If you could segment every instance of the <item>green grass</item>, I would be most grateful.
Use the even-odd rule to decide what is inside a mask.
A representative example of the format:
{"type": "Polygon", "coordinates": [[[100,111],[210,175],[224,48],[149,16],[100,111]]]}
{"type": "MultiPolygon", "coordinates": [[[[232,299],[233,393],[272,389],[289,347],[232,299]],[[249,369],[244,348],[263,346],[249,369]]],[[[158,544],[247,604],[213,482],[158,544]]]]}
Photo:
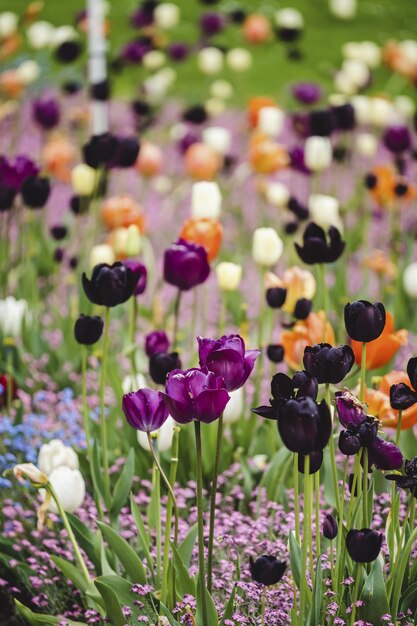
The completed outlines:
{"type": "MultiPolygon", "coordinates": [[[[275,42],[251,47],[254,58],[253,68],[245,74],[235,75],[226,69],[220,76],[231,80],[235,86],[234,104],[243,104],[250,95],[265,94],[276,96],[285,105],[288,98],[288,83],[300,80],[319,81],[329,92],[332,88],[332,72],[340,65],[342,44],[348,41],[372,40],[380,44],[390,38],[406,39],[417,37],[417,3],[413,0],[358,0],[359,9],[357,17],[351,21],[343,22],[330,15],[326,0],[296,0],[279,2],[275,0],[244,0],[240,2],[226,0],[218,3],[217,8],[241,5],[252,11],[259,10],[271,17],[278,8],[293,6],[301,11],[305,20],[305,32],[300,44],[304,60],[296,62],[287,59],[283,45],[275,42]]],[[[200,101],[207,96],[212,78],[202,77],[197,70],[195,57],[178,66],[178,80],[175,93],[189,101],[200,101]]],[[[136,33],[129,25],[128,16],[137,3],[132,0],[112,0],[110,14],[112,29],[110,41],[112,53],[136,33]]],[[[180,7],[183,18],[181,24],[171,36],[173,40],[196,41],[198,29],[196,25],[201,11],[214,9],[195,0],[175,0],[180,7]]],[[[72,23],[75,13],[86,4],[78,0],[45,0],[45,5],[40,17],[56,24],[72,23]]],[[[129,98],[135,97],[145,74],[141,68],[130,68],[115,78],[116,93],[129,98]]],[[[212,41],[230,47],[238,46],[243,44],[239,29],[233,25],[212,41]]],[[[390,74],[385,67],[376,72],[371,91],[383,91],[390,74]]],[[[0,9],[22,12],[29,2],[25,0],[0,0],[0,9]]],[[[414,93],[410,87],[405,87],[405,93],[414,93]]]]}

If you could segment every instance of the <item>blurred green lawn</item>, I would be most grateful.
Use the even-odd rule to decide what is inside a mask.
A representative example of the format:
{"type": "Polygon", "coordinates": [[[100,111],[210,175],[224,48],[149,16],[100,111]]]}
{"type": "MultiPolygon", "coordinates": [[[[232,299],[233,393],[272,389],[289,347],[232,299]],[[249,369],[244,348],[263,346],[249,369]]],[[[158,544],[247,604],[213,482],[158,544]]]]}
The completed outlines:
{"type": "MultiPolygon", "coordinates": [[[[305,20],[305,33],[299,45],[304,57],[301,61],[288,60],[283,45],[275,42],[269,44],[251,47],[254,58],[253,68],[244,74],[236,75],[225,69],[220,76],[231,80],[235,86],[234,102],[242,105],[251,94],[276,95],[284,105],[288,96],[287,83],[300,80],[318,81],[330,91],[332,72],[341,62],[341,47],[344,42],[353,41],[372,40],[380,44],[391,38],[404,39],[417,37],[417,0],[358,0],[358,15],[354,20],[343,22],[329,14],[327,0],[297,0],[280,2],[276,0],[224,0],[213,6],[204,5],[196,0],[174,0],[181,8],[182,20],[180,26],[171,34],[172,40],[196,41],[198,29],[198,17],[204,11],[242,6],[251,11],[261,10],[264,14],[272,16],[277,9],[292,5],[301,11],[305,20]]],[[[200,101],[207,96],[209,86],[213,78],[202,77],[197,71],[195,56],[178,66],[178,81],[175,92],[190,102],[200,101]]],[[[114,54],[126,40],[134,37],[136,32],[129,24],[129,14],[138,4],[133,0],[110,0],[111,38],[111,50],[114,54]]],[[[57,24],[73,23],[74,15],[87,4],[79,0],[46,0],[41,17],[57,24]]],[[[133,97],[137,94],[145,71],[136,67],[127,69],[115,79],[116,92],[125,97],[133,97]]],[[[229,48],[243,44],[238,27],[231,26],[223,33],[212,40],[229,48]]],[[[385,67],[376,72],[371,91],[385,90],[390,74],[385,67]]],[[[27,0],[0,0],[0,9],[22,12],[29,3],[27,0]]],[[[391,78],[390,90],[414,94],[415,90],[408,86],[404,87],[401,80],[391,78]]]]}

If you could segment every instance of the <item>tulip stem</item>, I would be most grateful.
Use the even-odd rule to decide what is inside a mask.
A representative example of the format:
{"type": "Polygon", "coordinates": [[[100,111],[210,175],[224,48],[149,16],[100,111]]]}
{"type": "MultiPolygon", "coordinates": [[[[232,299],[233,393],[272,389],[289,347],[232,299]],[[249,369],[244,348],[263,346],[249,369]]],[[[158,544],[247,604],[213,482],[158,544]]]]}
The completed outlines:
{"type": "MultiPolygon", "coordinates": [[[[150,433],[148,431],[147,435],[150,448],[154,462],[168,490],[170,498],[172,499],[172,505],[174,512],[175,519],[174,534],[174,542],[176,545],[178,538],[178,511],[176,498],[173,487],[170,481],[163,470],[161,465],[152,440],[150,433]]],[[[177,455],[174,451],[174,456],[171,461],[178,463],[177,455]]]]}
{"type": "Polygon", "coordinates": [[[298,460],[298,453],[293,453],[293,471],[294,493],[294,504],[295,526],[295,535],[297,543],[300,545],[300,521],[299,517],[300,513],[299,500],[299,483],[298,460]]]}
{"type": "Polygon", "coordinates": [[[262,589],[261,602],[261,626],[264,626],[265,624],[265,616],[266,596],[266,586],[264,585],[262,589]]]}
{"type": "Polygon", "coordinates": [[[216,502],[218,476],[220,468],[223,433],[223,415],[220,415],[218,422],[215,461],[211,488],[210,505],[209,533],[208,542],[207,582],[207,587],[210,594],[212,591],[212,577],[213,555],[214,533],[216,502]]]}
{"type": "Polygon", "coordinates": [[[360,396],[359,398],[362,403],[364,401],[365,393],[365,388],[366,366],[366,356],[367,346],[366,342],[362,342],[361,368],[360,385],[360,396]]]}
{"type": "Polygon", "coordinates": [[[130,333],[129,333],[131,344],[131,358],[132,372],[135,382],[134,384],[136,385],[137,374],[136,359],[136,347],[135,343],[136,329],[136,320],[138,311],[137,300],[135,295],[131,296],[130,309],[130,333]]]}
{"type": "Polygon", "coordinates": [[[368,450],[365,446],[363,449],[363,485],[362,489],[363,511],[363,527],[367,528],[369,527],[368,514],[368,450]]]}
{"type": "Polygon", "coordinates": [[[316,534],[316,554],[318,558],[321,553],[321,539],[320,516],[320,470],[317,470],[314,475],[315,487],[315,518],[316,530],[315,528],[316,534]]]}
{"type": "Polygon", "coordinates": [[[172,344],[173,342],[172,350],[175,351],[177,350],[178,342],[178,335],[179,319],[180,307],[182,291],[178,289],[174,304],[174,320],[173,337],[172,344]]]}
{"type": "MultiPolygon", "coordinates": [[[[332,428],[331,435],[329,439],[329,450],[330,456],[332,477],[334,494],[337,509],[339,512],[341,507],[338,480],[336,461],[336,457],[333,434],[333,420],[332,423],[332,428]]],[[[330,412],[331,408],[330,387],[329,383],[326,383],[325,390],[325,399],[327,404],[330,412]]]]}
{"type": "Polygon", "coordinates": [[[351,616],[351,620],[350,622],[351,626],[354,626],[355,621],[356,609],[356,604],[358,600],[359,592],[359,586],[361,581],[361,577],[358,564],[356,564],[354,573],[353,577],[355,580],[353,594],[352,611],[351,616]]]}
{"type": "Polygon", "coordinates": [[[398,418],[396,432],[395,443],[397,447],[399,444],[400,436],[401,432],[402,420],[402,412],[401,408],[398,412],[398,418]]]}
{"type": "Polygon", "coordinates": [[[323,334],[322,341],[325,342],[326,338],[326,330],[328,318],[328,311],[329,307],[328,298],[328,293],[326,283],[326,264],[322,263],[319,267],[320,267],[321,278],[322,290],[322,304],[324,313],[323,334]]]}
{"type": "Polygon", "coordinates": [[[104,494],[106,507],[109,508],[111,499],[110,488],[109,461],[108,456],[108,448],[107,425],[105,413],[105,387],[106,381],[107,359],[109,336],[109,330],[110,308],[106,306],[104,316],[104,327],[103,338],[102,359],[100,375],[100,428],[103,466],[104,494]]]}
{"type": "Polygon", "coordinates": [[[13,395],[13,357],[12,350],[8,348],[7,353],[7,366],[6,389],[7,397],[6,401],[7,411],[8,415],[11,416],[11,410],[13,395]]]}
{"type": "Polygon", "coordinates": [[[308,526],[310,525],[309,512],[309,488],[310,456],[306,455],[304,458],[304,500],[303,523],[302,557],[301,564],[300,598],[300,609],[301,623],[304,623],[304,619],[306,608],[307,580],[307,563],[308,541],[308,526]]]}
{"type": "Polygon", "coordinates": [[[89,464],[93,463],[92,462],[91,438],[89,430],[88,406],[87,403],[87,385],[86,381],[87,363],[87,349],[85,345],[81,345],[82,355],[82,394],[83,414],[83,418],[86,441],[87,449],[87,456],[89,464]]]}
{"type": "Polygon", "coordinates": [[[201,605],[202,617],[202,626],[209,626],[207,616],[206,586],[205,575],[204,540],[203,500],[202,467],[201,429],[200,421],[194,420],[196,451],[196,471],[197,493],[198,528],[198,550],[199,572],[199,578],[201,605]]]}

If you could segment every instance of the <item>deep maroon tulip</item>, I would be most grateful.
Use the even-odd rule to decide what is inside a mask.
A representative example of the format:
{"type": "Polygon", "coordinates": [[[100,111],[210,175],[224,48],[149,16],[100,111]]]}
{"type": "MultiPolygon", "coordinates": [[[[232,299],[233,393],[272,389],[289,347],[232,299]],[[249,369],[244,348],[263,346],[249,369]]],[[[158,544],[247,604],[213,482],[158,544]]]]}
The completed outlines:
{"type": "Polygon", "coordinates": [[[54,240],[58,241],[62,241],[67,236],[68,230],[66,226],[64,225],[55,225],[50,228],[50,233],[54,240]]]}
{"type": "Polygon", "coordinates": [[[365,300],[360,300],[345,305],[344,314],[345,326],[348,334],[351,339],[362,342],[369,342],[374,340],[380,336],[384,329],[386,321],[386,314],[384,305],[380,302],[373,304],[365,300]]]}
{"type": "Polygon", "coordinates": [[[352,348],[347,345],[337,347],[333,347],[327,343],[321,343],[313,346],[307,346],[304,351],[303,362],[306,371],[316,378],[318,383],[339,384],[351,369],[355,361],[355,357],[352,348]]]}
{"type": "Polygon", "coordinates": [[[328,231],[329,241],[327,241],[326,235],[323,229],[312,221],[307,227],[303,236],[303,247],[296,243],[294,244],[298,254],[302,261],[307,264],[326,263],[331,263],[336,261],[342,254],[345,248],[345,244],[338,229],[332,226],[328,231]]]}
{"type": "Polygon", "coordinates": [[[401,125],[391,126],[386,129],[384,134],[383,139],[384,144],[387,149],[395,154],[401,153],[409,149],[411,145],[411,135],[409,130],[407,126],[401,125]]]}
{"type": "Polygon", "coordinates": [[[198,125],[204,123],[207,119],[208,115],[204,105],[197,105],[192,106],[185,110],[182,116],[183,120],[190,123],[198,125]]]}
{"type": "Polygon", "coordinates": [[[319,471],[323,462],[323,451],[321,450],[311,452],[309,455],[304,455],[300,454],[298,456],[298,471],[303,474],[305,473],[305,462],[306,456],[310,457],[309,458],[309,475],[314,474],[319,471]]]}
{"type": "Polygon", "coordinates": [[[399,469],[403,466],[403,455],[397,446],[392,442],[386,441],[379,437],[376,437],[373,442],[368,448],[368,463],[369,469],[373,464],[377,469],[385,471],[399,469]]]}
{"type": "Polygon", "coordinates": [[[26,178],[22,185],[21,192],[24,204],[30,208],[37,209],[44,207],[49,197],[50,191],[50,183],[48,178],[44,177],[36,177],[32,177],[26,178]]]}
{"type": "Polygon", "coordinates": [[[299,101],[300,103],[309,105],[313,104],[318,101],[321,97],[321,89],[317,83],[298,83],[292,87],[292,93],[295,99],[299,101]]]}
{"type": "Polygon", "coordinates": [[[77,41],[72,40],[70,41],[66,41],[60,44],[55,50],[55,57],[59,62],[64,63],[71,63],[77,59],[80,55],[82,50],[81,44],[77,41]]]}
{"type": "Polygon", "coordinates": [[[254,561],[252,557],[250,557],[250,571],[252,580],[265,586],[269,586],[277,584],[284,574],[286,569],[286,562],[281,562],[273,556],[264,555],[259,557],[254,561]]]}
{"type": "Polygon", "coordinates": [[[359,438],[356,433],[355,433],[348,430],[340,432],[338,446],[341,453],[347,456],[354,455],[358,453],[361,447],[361,443],[359,438]]]}
{"type": "Polygon", "coordinates": [[[317,398],[318,388],[318,381],[306,372],[299,371],[295,373],[292,378],[281,372],[274,375],[271,381],[271,391],[270,406],[262,406],[251,409],[254,413],[266,418],[271,419],[278,420],[287,402],[291,399],[304,397],[308,396],[314,400],[317,398]]]}
{"type": "Polygon", "coordinates": [[[287,289],[280,287],[275,287],[267,289],[266,294],[266,300],[268,305],[272,308],[281,308],[285,302],[287,294],[287,289]]]}
{"type": "Polygon", "coordinates": [[[124,265],[132,270],[138,278],[136,286],[134,291],[134,295],[137,296],[143,294],[146,289],[147,283],[147,270],[144,264],[138,261],[128,259],[124,261],[124,265]]]}
{"type": "Polygon", "coordinates": [[[253,369],[256,360],[260,353],[260,350],[245,350],[245,344],[243,339],[238,335],[226,335],[217,340],[206,338],[198,337],[199,355],[199,361],[200,367],[207,367],[208,370],[224,380],[225,386],[228,391],[233,391],[243,386],[253,369]]]}
{"type": "Polygon", "coordinates": [[[352,560],[358,563],[368,563],[377,559],[380,551],[383,539],[382,533],[379,533],[370,529],[363,529],[359,530],[355,529],[351,529],[347,534],[346,539],[346,544],[347,550],[352,560]]]}
{"type": "Polygon", "coordinates": [[[165,281],[183,291],[186,291],[202,283],[207,279],[210,272],[210,268],[207,257],[207,253],[204,247],[181,239],[180,238],[165,251],[164,258],[164,277],[165,281]]]}
{"type": "Polygon", "coordinates": [[[201,369],[193,368],[185,371],[174,370],[168,374],[164,397],[169,412],[176,421],[183,424],[188,423],[194,420],[209,423],[218,419],[223,412],[230,397],[225,387],[223,379],[210,372],[205,368],[201,369]]]}
{"type": "Polygon", "coordinates": [[[306,298],[299,298],[296,302],[293,313],[294,317],[298,320],[305,320],[310,314],[312,310],[312,305],[313,307],[312,301],[306,298]]]}
{"type": "Polygon", "coordinates": [[[0,184],[13,189],[16,191],[20,191],[23,183],[28,177],[35,177],[40,173],[40,169],[30,158],[20,155],[11,160],[10,160],[3,156],[0,156],[0,184]]]}
{"type": "Polygon", "coordinates": [[[394,384],[390,389],[390,402],[393,409],[400,410],[404,410],[417,403],[417,358],[415,357],[409,360],[407,367],[407,372],[412,388],[404,383],[394,384]]]}
{"type": "Polygon", "coordinates": [[[279,363],[283,361],[284,357],[284,348],[282,345],[276,344],[269,344],[267,347],[267,356],[269,360],[273,363],[279,363]]]}
{"type": "Polygon", "coordinates": [[[48,130],[54,128],[59,123],[60,117],[60,108],[58,102],[53,98],[49,97],[37,100],[33,104],[33,118],[43,129],[48,130]]]}
{"type": "Polygon", "coordinates": [[[144,56],[152,49],[148,42],[140,39],[131,41],[125,44],[122,49],[120,54],[121,60],[126,63],[134,65],[138,64],[142,61],[144,56]]]}
{"type": "Polygon", "coordinates": [[[3,408],[7,406],[9,395],[12,400],[16,400],[18,396],[17,392],[18,390],[17,384],[15,379],[5,374],[0,374],[0,408],[3,408]],[[9,386],[11,386],[11,390],[9,392],[9,386]]]}
{"type": "Polygon", "coordinates": [[[169,350],[170,343],[169,339],[165,331],[153,331],[145,336],[145,351],[147,356],[150,357],[154,354],[159,353],[165,353],[169,350]]]}
{"type": "Polygon", "coordinates": [[[157,384],[164,385],[166,382],[167,375],[173,370],[177,370],[181,368],[181,361],[177,352],[168,353],[162,352],[157,352],[152,355],[149,360],[149,374],[152,380],[157,384]]]}
{"type": "Polygon", "coordinates": [[[83,146],[83,154],[85,162],[91,167],[96,168],[109,162],[114,161],[118,145],[118,141],[116,137],[110,133],[106,132],[99,135],[94,135],[89,139],[88,143],[83,146]]]}
{"type": "Polygon", "coordinates": [[[324,520],[322,528],[323,536],[329,540],[333,540],[337,537],[338,531],[338,525],[336,520],[331,514],[326,514],[325,520],[324,520]]]}
{"type": "MultiPolygon", "coordinates": [[[[302,111],[293,112],[290,119],[292,127],[295,133],[301,138],[306,139],[311,134],[310,129],[310,116],[308,112],[302,111]]],[[[304,160],[304,151],[302,147],[298,148],[297,146],[296,150],[302,150],[302,157],[304,160]]]]}
{"type": "Polygon", "coordinates": [[[61,264],[64,259],[65,254],[65,250],[63,248],[59,247],[57,247],[54,251],[53,255],[53,259],[56,263],[61,264]]]}
{"type": "Polygon", "coordinates": [[[298,220],[303,221],[309,218],[309,212],[308,208],[304,206],[294,197],[290,197],[288,204],[288,208],[295,216],[298,220]]]}
{"type": "Polygon", "coordinates": [[[105,79],[95,83],[90,86],[90,95],[91,99],[103,102],[109,100],[110,94],[110,85],[109,80],[105,79]]]}
{"type": "Polygon", "coordinates": [[[312,111],[309,115],[309,124],[310,134],[316,136],[330,136],[334,129],[334,121],[333,116],[331,110],[322,110],[312,111]]]}
{"type": "Polygon", "coordinates": [[[122,138],[118,138],[117,143],[117,147],[115,155],[113,164],[117,167],[124,168],[128,168],[134,165],[137,159],[139,153],[140,147],[139,142],[136,137],[124,137],[122,138]]]}
{"type": "Polygon", "coordinates": [[[307,166],[305,162],[305,154],[303,146],[294,146],[289,149],[290,167],[294,170],[302,173],[307,175],[312,174],[310,170],[307,166]]]}
{"type": "Polygon", "coordinates": [[[130,426],[137,430],[149,433],[158,430],[165,422],[168,416],[168,410],[164,400],[163,393],[153,390],[145,388],[124,395],[122,401],[122,409],[130,426]]]}
{"type": "Polygon", "coordinates": [[[74,327],[74,334],[77,342],[83,345],[91,345],[97,342],[100,338],[102,334],[104,325],[102,318],[95,316],[86,316],[81,314],[76,321],[74,327]]]}
{"type": "Polygon", "coordinates": [[[109,307],[113,307],[126,301],[133,295],[138,279],[138,275],[131,269],[119,262],[112,265],[104,264],[98,264],[93,269],[91,279],[88,279],[85,273],[82,274],[82,282],[85,293],[90,301],[98,305],[109,307]]]}
{"type": "Polygon", "coordinates": [[[278,420],[278,428],[284,444],[288,449],[294,452],[305,455],[309,454],[314,451],[323,450],[327,444],[331,433],[332,424],[329,408],[324,400],[319,405],[309,397],[303,397],[289,400],[285,405],[278,420]]]}

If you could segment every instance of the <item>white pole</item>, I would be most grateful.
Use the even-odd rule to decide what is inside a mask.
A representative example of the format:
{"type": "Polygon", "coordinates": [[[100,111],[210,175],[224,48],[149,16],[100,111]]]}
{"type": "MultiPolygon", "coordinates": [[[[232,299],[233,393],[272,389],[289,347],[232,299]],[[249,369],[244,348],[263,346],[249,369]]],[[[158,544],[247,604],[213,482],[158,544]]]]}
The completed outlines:
{"type": "MultiPolygon", "coordinates": [[[[87,0],[88,22],[88,52],[89,56],[88,67],[88,75],[90,87],[107,79],[106,56],[106,51],[107,45],[104,34],[104,5],[103,0],[87,0]]],[[[106,101],[101,101],[92,99],[90,108],[91,116],[91,131],[93,135],[100,134],[108,131],[108,106],[106,101]]]]}

